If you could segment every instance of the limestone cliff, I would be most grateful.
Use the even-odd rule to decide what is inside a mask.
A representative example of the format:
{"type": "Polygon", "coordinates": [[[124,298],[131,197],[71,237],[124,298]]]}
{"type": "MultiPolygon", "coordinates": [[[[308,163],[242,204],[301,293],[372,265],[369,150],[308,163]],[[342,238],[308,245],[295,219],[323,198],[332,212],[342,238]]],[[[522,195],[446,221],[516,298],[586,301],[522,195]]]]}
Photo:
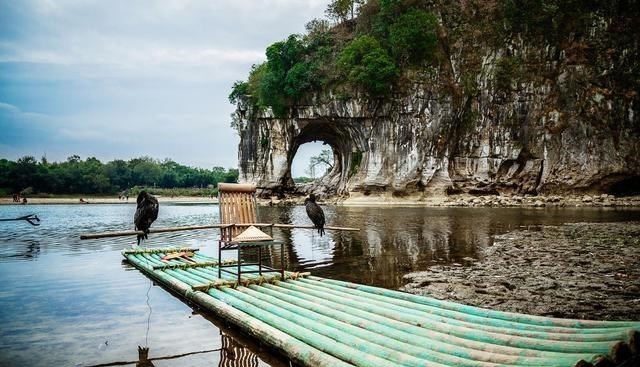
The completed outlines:
{"type": "Polygon", "coordinates": [[[473,17],[453,16],[439,8],[441,58],[435,67],[405,71],[391,97],[374,98],[355,92],[346,97],[329,90],[321,91],[292,106],[286,118],[276,118],[269,109],[260,109],[241,99],[232,119],[241,139],[239,150],[240,180],[254,183],[269,191],[285,191],[293,188],[289,167],[299,145],[319,139],[332,147],[337,163],[318,189],[328,194],[391,192],[395,195],[420,192],[426,195],[449,193],[510,193],[625,192],[638,191],[640,184],[640,103],[638,93],[638,38],[621,38],[611,33],[617,19],[603,18],[584,35],[558,43],[530,40],[521,36],[495,41],[478,41],[481,35],[469,33],[473,17]]]}

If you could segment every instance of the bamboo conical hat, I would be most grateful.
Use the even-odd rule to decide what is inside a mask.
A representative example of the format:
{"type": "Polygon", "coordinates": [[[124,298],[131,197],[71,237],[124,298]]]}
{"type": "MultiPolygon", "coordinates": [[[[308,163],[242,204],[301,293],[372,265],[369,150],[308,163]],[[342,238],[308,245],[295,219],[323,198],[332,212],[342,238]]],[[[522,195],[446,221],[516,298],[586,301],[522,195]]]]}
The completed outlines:
{"type": "Polygon", "coordinates": [[[234,236],[233,241],[238,242],[244,242],[265,241],[269,241],[274,239],[254,226],[250,226],[244,231],[235,237],[234,236]]]}

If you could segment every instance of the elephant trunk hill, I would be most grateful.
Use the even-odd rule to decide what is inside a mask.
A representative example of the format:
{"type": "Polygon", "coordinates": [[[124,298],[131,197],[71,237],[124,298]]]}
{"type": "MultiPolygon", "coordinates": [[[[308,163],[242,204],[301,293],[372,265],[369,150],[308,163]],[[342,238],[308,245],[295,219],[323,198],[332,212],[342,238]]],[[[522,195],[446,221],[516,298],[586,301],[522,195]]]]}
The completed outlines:
{"type": "MultiPolygon", "coordinates": [[[[240,134],[239,157],[240,180],[255,183],[267,193],[292,190],[291,164],[298,148],[306,142],[321,141],[331,146],[336,164],[315,189],[319,193],[343,195],[358,192],[365,195],[385,193],[400,197],[408,195],[469,194],[481,195],[520,194],[604,193],[617,195],[636,194],[640,191],[639,50],[639,14],[637,2],[614,2],[604,5],[571,2],[543,1],[557,7],[538,9],[533,1],[525,14],[507,6],[512,2],[495,0],[490,2],[470,1],[438,2],[369,1],[358,9],[359,15],[324,30],[333,39],[330,50],[335,57],[326,57],[326,64],[331,65],[332,59],[345,60],[344,52],[368,32],[372,33],[371,42],[388,51],[397,66],[397,75],[388,81],[389,89],[373,90],[351,80],[343,64],[336,64],[336,77],[299,97],[286,100],[284,112],[256,102],[255,93],[238,97],[232,124],[240,134]],[[388,33],[376,33],[370,22],[383,22],[388,3],[398,4],[398,20],[417,9],[433,17],[434,46],[430,55],[414,63],[394,56],[394,23],[390,23],[388,33]]],[[[315,34],[311,33],[300,42],[311,42],[315,34]]]]}

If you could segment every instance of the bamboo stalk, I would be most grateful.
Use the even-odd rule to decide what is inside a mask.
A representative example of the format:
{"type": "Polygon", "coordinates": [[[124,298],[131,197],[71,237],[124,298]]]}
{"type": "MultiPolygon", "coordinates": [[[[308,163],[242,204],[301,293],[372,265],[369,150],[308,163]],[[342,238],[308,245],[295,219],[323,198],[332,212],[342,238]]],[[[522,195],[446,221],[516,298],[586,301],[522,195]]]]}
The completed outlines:
{"type": "MultiPolygon", "coordinates": [[[[217,224],[193,226],[170,227],[150,229],[150,233],[158,233],[208,229],[220,228],[224,228],[232,226],[243,227],[253,226],[260,227],[268,227],[272,226],[278,228],[291,228],[314,229],[316,228],[312,225],[277,224],[269,223],[241,223],[237,224],[217,224]]],[[[81,234],[80,238],[81,240],[117,237],[145,234],[141,231],[131,231],[123,231],[109,232],[95,233],[81,234]]],[[[325,226],[324,230],[351,231],[359,231],[359,228],[330,226],[325,226]]]]}
{"type": "MultiPolygon", "coordinates": [[[[610,366],[614,362],[627,363],[637,357],[638,332],[619,334],[620,325],[612,322],[600,322],[596,325],[574,324],[575,320],[563,320],[573,325],[559,325],[555,322],[524,323],[520,317],[517,322],[496,326],[506,321],[494,314],[481,316],[475,308],[471,318],[464,317],[467,313],[452,310],[453,306],[447,302],[445,310],[421,301],[417,298],[405,299],[401,292],[382,290],[374,293],[373,287],[309,276],[304,279],[280,281],[274,283],[250,282],[236,288],[216,286],[233,278],[219,279],[213,269],[205,267],[166,268],[154,271],[155,266],[164,264],[161,260],[163,253],[125,253],[125,257],[142,271],[159,280],[166,286],[177,290],[186,298],[219,314],[228,321],[284,352],[298,363],[306,366],[337,365],[340,360],[362,366],[378,367],[383,365],[492,367],[497,365],[532,366],[610,366]],[[513,335],[511,331],[535,333],[529,337],[513,335]],[[484,329],[484,324],[494,324],[495,333],[484,329]],[[609,355],[613,358],[599,359],[598,354],[609,355]]],[[[625,329],[638,329],[639,323],[631,322],[625,329]]],[[[176,258],[170,264],[181,264],[176,258]]]]}
{"type": "Polygon", "coordinates": [[[248,318],[247,314],[202,292],[192,291],[187,278],[183,280],[160,271],[154,271],[152,267],[146,265],[144,260],[140,260],[133,255],[128,255],[127,259],[150,276],[161,282],[167,287],[175,291],[188,300],[196,303],[217,315],[226,321],[237,326],[243,331],[269,346],[282,352],[298,364],[306,366],[329,366],[348,367],[348,364],[311,346],[272,326],[256,318],[248,318]]]}

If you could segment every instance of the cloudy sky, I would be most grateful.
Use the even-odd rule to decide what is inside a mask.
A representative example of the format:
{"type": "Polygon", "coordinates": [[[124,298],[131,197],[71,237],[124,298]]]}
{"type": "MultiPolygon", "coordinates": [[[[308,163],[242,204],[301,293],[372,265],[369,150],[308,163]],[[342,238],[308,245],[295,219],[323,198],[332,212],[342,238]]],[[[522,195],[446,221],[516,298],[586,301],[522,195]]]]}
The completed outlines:
{"type": "Polygon", "coordinates": [[[152,1],[112,0],[0,0],[0,158],[15,159],[25,155],[44,156],[53,161],[64,160],[74,153],[84,158],[94,156],[104,161],[148,155],[160,159],[168,157],[185,164],[203,167],[222,166],[234,168],[237,164],[238,136],[229,126],[232,107],[226,98],[234,81],[246,78],[251,65],[263,61],[265,47],[294,33],[302,33],[308,20],[323,17],[328,0],[165,0],[152,1]]]}

